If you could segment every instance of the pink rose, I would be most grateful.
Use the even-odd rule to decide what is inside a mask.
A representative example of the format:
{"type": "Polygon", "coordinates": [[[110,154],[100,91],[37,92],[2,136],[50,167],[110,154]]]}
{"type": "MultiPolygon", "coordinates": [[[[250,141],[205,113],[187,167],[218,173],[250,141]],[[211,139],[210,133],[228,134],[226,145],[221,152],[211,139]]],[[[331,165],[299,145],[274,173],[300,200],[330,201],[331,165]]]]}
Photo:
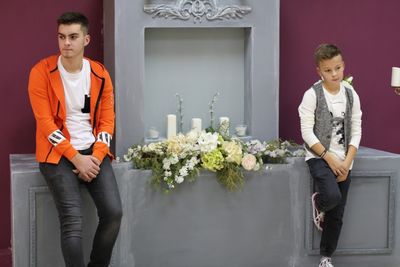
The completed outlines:
{"type": "Polygon", "coordinates": [[[251,154],[246,154],[243,158],[241,163],[244,169],[249,171],[254,169],[256,167],[257,161],[257,160],[255,156],[251,154]]]}

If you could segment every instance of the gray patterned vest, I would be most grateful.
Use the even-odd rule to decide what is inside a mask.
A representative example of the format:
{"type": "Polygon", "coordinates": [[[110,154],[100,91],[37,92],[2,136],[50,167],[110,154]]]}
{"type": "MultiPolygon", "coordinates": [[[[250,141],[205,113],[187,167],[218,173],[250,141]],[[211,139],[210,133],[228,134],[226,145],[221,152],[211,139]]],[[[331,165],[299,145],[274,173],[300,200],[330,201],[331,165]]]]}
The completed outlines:
{"type": "MultiPolygon", "coordinates": [[[[315,91],[316,95],[315,123],[314,126],[314,133],[321,143],[326,149],[329,149],[330,145],[333,128],[333,117],[328,108],[321,81],[312,86],[315,91]]],[[[344,118],[344,139],[345,151],[347,152],[351,134],[351,122],[353,102],[353,95],[351,89],[345,87],[347,101],[346,102],[346,110],[344,118]]],[[[307,148],[311,151],[313,151],[310,149],[307,144],[307,148]]]]}

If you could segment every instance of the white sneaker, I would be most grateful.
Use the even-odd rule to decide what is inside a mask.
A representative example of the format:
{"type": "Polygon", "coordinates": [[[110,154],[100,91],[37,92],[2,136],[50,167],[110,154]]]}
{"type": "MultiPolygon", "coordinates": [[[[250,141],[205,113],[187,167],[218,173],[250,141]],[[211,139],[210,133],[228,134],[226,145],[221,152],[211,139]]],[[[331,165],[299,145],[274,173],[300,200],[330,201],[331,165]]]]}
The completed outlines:
{"type": "Polygon", "coordinates": [[[322,257],[319,264],[319,267],[334,267],[333,265],[330,257],[322,257]]]}
{"type": "Polygon", "coordinates": [[[322,224],[324,220],[324,217],[325,213],[323,212],[321,212],[317,209],[315,201],[315,197],[320,193],[316,192],[312,195],[311,200],[312,200],[313,216],[313,220],[316,227],[319,231],[322,231],[322,224]]]}

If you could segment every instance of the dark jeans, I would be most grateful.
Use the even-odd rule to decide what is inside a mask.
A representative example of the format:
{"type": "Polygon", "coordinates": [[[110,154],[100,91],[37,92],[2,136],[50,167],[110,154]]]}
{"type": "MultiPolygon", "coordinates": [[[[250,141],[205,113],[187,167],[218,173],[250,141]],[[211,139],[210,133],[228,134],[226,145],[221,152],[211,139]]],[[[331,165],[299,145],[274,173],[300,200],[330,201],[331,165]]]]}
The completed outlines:
{"type": "MultiPolygon", "coordinates": [[[[67,267],[85,267],[82,245],[82,201],[80,191],[80,185],[84,184],[89,192],[96,206],[99,221],[94,238],[88,267],[109,267],[112,251],[119,231],[122,214],[122,207],[119,192],[109,157],[105,157],[100,167],[100,172],[97,177],[89,183],[84,182],[78,178],[78,176],[72,172],[74,165],[63,156],[58,164],[40,163],[40,170],[44,177],[51,192],[57,208],[60,223],[61,245],[64,260],[67,267]]],[[[91,149],[81,151],[81,154],[91,154],[91,149]]]]}
{"type": "Polygon", "coordinates": [[[314,184],[315,191],[319,193],[316,198],[316,204],[318,209],[325,212],[325,215],[320,245],[320,255],[330,257],[336,249],[343,222],[342,220],[348,192],[351,181],[350,173],[346,180],[340,183],[336,182],[336,177],[326,162],[322,159],[315,158],[307,161],[314,184]]]}

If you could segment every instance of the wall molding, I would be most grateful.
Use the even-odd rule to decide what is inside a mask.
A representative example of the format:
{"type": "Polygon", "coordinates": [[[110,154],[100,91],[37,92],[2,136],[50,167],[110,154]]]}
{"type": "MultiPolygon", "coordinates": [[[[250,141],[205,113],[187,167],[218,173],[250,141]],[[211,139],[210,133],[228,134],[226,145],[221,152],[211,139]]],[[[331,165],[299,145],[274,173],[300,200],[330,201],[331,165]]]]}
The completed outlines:
{"type": "MultiPolygon", "coordinates": [[[[37,251],[37,232],[38,228],[37,217],[37,196],[41,194],[47,194],[49,198],[53,201],[51,194],[47,186],[37,186],[29,188],[29,213],[30,217],[29,224],[29,231],[30,235],[29,244],[29,267],[41,267],[37,265],[38,258],[37,251]]],[[[115,254],[116,249],[114,248],[111,259],[110,263],[110,267],[117,267],[116,263],[115,254]]],[[[60,247],[59,235],[55,237],[58,240],[53,242],[60,247]]],[[[83,184],[81,187],[84,188],[83,184]]],[[[59,220],[54,220],[57,221],[59,220]]]]}
{"type": "MultiPolygon", "coordinates": [[[[396,180],[397,172],[387,171],[351,171],[352,182],[356,179],[360,179],[381,178],[386,180],[389,179],[388,188],[388,198],[386,202],[388,206],[387,227],[386,231],[387,237],[387,242],[386,247],[381,247],[359,248],[355,247],[351,248],[342,248],[338,247],[334,254],[339,255],[368,255],[387,254],[391,254],[393,251],[395,236],[395,212],[396,190],[396,180]]],[[[306,224],[306,250],[309,255],[319,255],[319,248],[314,248],[313,244],[316,238],[318,238],[318,242],[320,237],[315,235],[315,231],[312,215],[312,211],[311,198],[309,198],[306,208],[306,218],[308,218],[306,224]]],[[[310,193],[313,192],[313,180],[310,176],[310,193]]],[[[311,193],[308,195],[311,196],[311,193]]]]}

